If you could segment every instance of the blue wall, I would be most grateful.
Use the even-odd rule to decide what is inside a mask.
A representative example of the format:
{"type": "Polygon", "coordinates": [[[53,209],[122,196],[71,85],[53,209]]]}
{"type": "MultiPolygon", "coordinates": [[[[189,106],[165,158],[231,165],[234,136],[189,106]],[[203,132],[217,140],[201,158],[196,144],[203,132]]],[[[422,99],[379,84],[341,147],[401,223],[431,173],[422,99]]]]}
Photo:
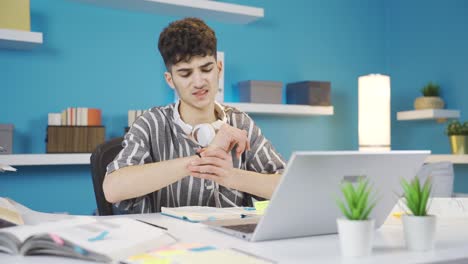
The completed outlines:
{"type": "MultiPolygon", "coordinates": [[[[438,123],[434,121],[396,121],[396,112],[413,109],[414,99],[419,96],[421,87],[429,81],[435,81],[441,85],[442,96],[448,109],[457,109],[461,111],[460,121],[468,121],[468,106],[467,102],[468,94],[468,30],[468,2],[461,0],[443,1],[435,1],[419,0],[413,1],[396,0],[390,1],[387,8],[390,12],[388,30],[389,49],[387,54],[392,82],[392,111],[395,116],[392,121],[392,145],[394,149],[430,149],[434,153],[451,153],[448,138],[444,133],[446,123],[438,123]]],[[[456,165],[455,192],[468,192],[468,165],[456,165]]]]}
{"type": "MultiPolygon", "coordinates": [[[[265,18],[249,25],[236,25],[207,21],[216,31],[219,41],[219,49],[226,53],[226,101],[237,101],[236,85],[238,81],[251,79],[289,82],[305,80],[327,80],[332,82],[332,100],[335,107],[335,115],[330,117],[293,117],[253,116],[267,136],[287,159],[293,150],[357,149],[357,77],[369,73],[391,73],[393,85],[393,112],[409,109],[419,87],[429,78],[441,82],[448,105],[464,111],[462,101],[464,79],[462,65],[466,60],[466,53],[463,49],[467,41],[464,26],[467,20],[461,16],[467,7],[461,1],[445,4],[422,6],[414,4],[407,10],[404,0],[389,4],[382,0],[351,1],[341,0],[317,1],[299,0],[285,8],[284,1],[242,1],[242,4],[265,7],[265,18]],[[432,59],[428,58],[434,51],[438,55],[432,59]],[[440,32],[440,36],[434,35],[431,29],[440,32]],[[457,12],[460,16],[452,16],[451,11],[457,12]],[[435,12],[430,17],[426,12],[435,12]]],[[[14,153],[45,153],[44,139],[48,112],[57,112],[69,106],[98,107],[102,109],[108,138],[121,135],[126,122],[127,109],[147,108],[172,102],[173,96],[162,77],[164,69],[156,44],[159,33],[174,17],[164,16],[111,9],[69,1],[31,1],[32,29],[44,33],[44,45],[31,51],[0,50],[0,88],[3,101],[0,105],[0,123],[11,123],[15,124],[14,153]]],[[[5,173],[0,176],[0,196],[8,196],[36,210],[88,214],[95,208],[94,195],[88,166],[19,167],[18,173],[5,173]]],[[[431,148],[434,152],[447,153],[448,149],[441,126],[435,123],[399,122],[393,121],[393,148],[431,148]]]]}

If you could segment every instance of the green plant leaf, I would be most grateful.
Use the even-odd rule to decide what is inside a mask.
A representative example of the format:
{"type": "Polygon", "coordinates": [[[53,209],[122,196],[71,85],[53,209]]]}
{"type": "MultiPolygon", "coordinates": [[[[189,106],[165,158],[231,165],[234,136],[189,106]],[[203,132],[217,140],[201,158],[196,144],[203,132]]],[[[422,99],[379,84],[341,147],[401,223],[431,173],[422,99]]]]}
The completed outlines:
{"type": "Polygon", "coordinates": [[[348,208],[352,207],[352,196],[351,196],[349,188],[353,186],[345,185],[343,185],[342,188],[342,192],[344,196],[346,202],[348,206],[348,208]]]}
{"type": "Polygon", "coordinates": [[[336,201],[338,205],[338,206],[343,214],[347,219],[351,220],[352,218],[351,214],[349,213],[343,202],[337,199],[336,201]]]}
{"type": "Polygon", "coordinates": [[[421,202],[419,210],[419,214],[420,216],[424,216],[427,215],[427,204],[428,200],[431,190],[431,183],[430,178],[427,178],[422,189],[421,198],[421,202]]]}
{"type": "Polygon", "coordinates": [[[368,198],[370,191],[368,190],[369,191],[364,191],[359,198],[359,200],[357,204],[357,209],[359,213],[359,218],[361,218],[363,213],[364,212],[366,208],[364,207],[368,206],[368,198]]]}
{"type": "Polygon", "coordinates": [[[336,199],[339,208],[345,217],[351,220],[361,220],[365,219],[371,211],[373,207],[369,205],[369,197],[372,189],[369,185],[369,181],[360,179],[357,185],[354,185],[348,182],[341,183],[341,192],[343,193],[344,201],[336,199]]]}
{"type": "Polygon", "coordinates": [[[351,183],[347,182],[348,188],[348,190],[351,196],[352,207],[355,207],[357,202],[357,195],[353,185],[351,183]]]}
{"type": "Polygon", "coordinates": [[[412,213],[413,215],[418,216],[423,216],[427,214],[427,205],[428,201],[431,191],[432,184],[430,178],[427,178],[422,187],[421,183],[418,177],[416,176],[409,183],[403,179],[401,181],[401,185],[404,191],[404,195],[406,204],[408,208],[412,213]]]}
{"type": "Polygon", "coordinates": [[[363,212],[361,220],[367,220],[369,215],[375,206],[376,204],[376,202],[374,202],[367,208],[368,209],[363,212]]]}

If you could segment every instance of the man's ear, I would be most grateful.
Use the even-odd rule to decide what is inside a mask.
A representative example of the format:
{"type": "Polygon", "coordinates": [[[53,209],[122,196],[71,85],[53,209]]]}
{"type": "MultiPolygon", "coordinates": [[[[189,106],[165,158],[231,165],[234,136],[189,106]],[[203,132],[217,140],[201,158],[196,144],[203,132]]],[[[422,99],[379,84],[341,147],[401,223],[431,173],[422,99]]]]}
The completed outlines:
{"type": "Polygon", "coordinates": [[[217,62],[218,74],[218,78],[220,77],[222,70],[224,66],[222,61],[218,60],[217,62]]]}
{"type": "Polygon", "coordinates": [[[167,72],[165,72],[164,75],[164,77],[168,85],[173,89],[175,89],[175,86],[173,82],[172,75],[171,73],[167,72]]]}

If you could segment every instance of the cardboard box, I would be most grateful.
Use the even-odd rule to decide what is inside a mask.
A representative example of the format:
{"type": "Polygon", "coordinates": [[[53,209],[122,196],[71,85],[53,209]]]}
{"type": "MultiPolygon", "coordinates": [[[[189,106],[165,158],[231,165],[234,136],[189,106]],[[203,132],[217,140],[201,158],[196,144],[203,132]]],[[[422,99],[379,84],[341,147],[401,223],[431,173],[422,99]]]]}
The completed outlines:
{"type": "Polygon", "coordinates": [[[261,81],[249,80],[247,81],[241,81],[238,86],[239,88],[240,102],[256,103],[275,104],[282,104],[282,82],[268,81],[261,81]]]}
{"type": "Polygon", "coordinates": [[[330,106],[331,104],[330,94],[331,90],[331,83],[326,81],[302,81],[304,82],[289,83],[286,87],[286,103],[289,104],[312,105],[315,106],[330,106]]]}
{"type": "Polygon", "coordinates": [[[0,0],[0,29],[11,29],[27,31],[31,31],[30,20],[30,0],[0,0]]]}
{"type": "Polygon", "coordinates": [[[47,148],[46,153],[92,153],[98,145],[104,143],[105,139],[105,126],[47,126],[47,148]]]}
{"type": "Polygon", "coordinates": [[[14,126],[11,124],[0,124],[0,147],[2,147],[0,150],[0,154],[12,154],[13,144],[13,136],[14,126]]]}

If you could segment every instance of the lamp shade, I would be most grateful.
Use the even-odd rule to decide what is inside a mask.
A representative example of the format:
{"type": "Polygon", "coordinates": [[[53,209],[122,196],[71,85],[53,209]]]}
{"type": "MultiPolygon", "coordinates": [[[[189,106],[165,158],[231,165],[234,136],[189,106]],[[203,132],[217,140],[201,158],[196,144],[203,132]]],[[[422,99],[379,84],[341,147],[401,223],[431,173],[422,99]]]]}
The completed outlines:
{"type": "Polygon", "coordinates": [[[358,122],[359,150],[374,151],[389,151],[391,147],[391,131],[390,80],[389,76],[378,74],[369,74],[371,75],[360,76],[358,79],[358,122]]]}

